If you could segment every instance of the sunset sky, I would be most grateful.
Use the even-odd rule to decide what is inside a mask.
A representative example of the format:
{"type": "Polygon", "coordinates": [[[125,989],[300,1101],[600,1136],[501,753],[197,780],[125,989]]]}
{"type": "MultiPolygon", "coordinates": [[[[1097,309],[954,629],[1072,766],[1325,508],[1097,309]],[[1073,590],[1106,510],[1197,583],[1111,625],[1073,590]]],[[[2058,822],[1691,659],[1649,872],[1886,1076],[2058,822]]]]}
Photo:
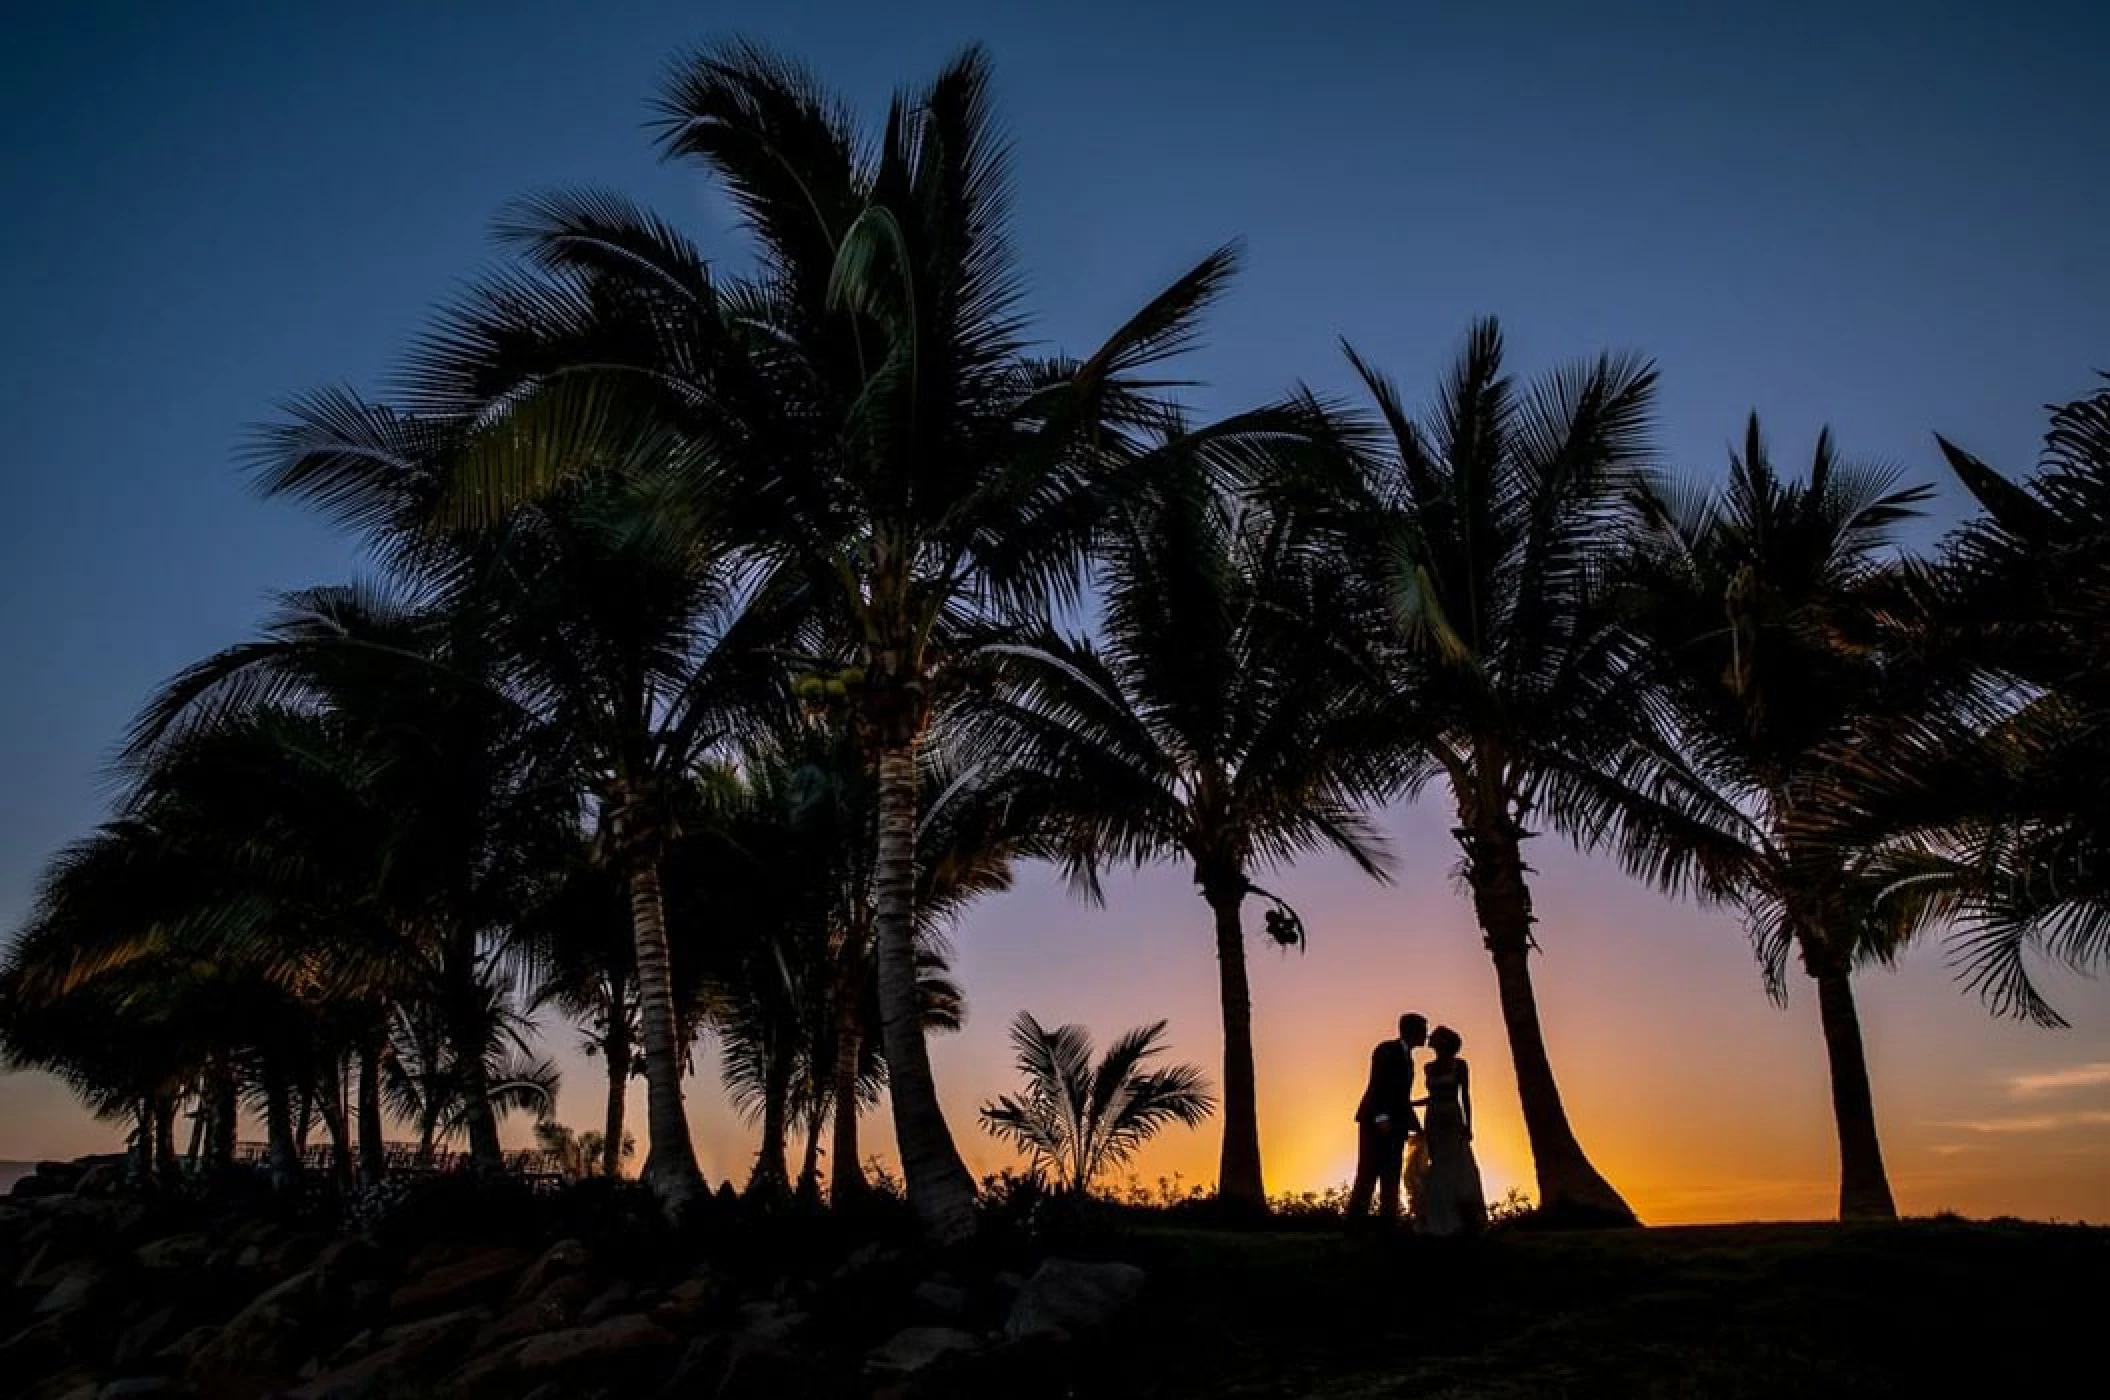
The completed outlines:
{"type": "MultiPolygon", "coordinates": [[[[2101,4],[1211,4],[369,3],[352,7],[46,3],[13,8],[0,67],[1,424],[0,930],[20,921],[44,858],[101,817],[110,749],[150,687],[180,666],[247,633],[273,590],[351,576],[355,551],[290,505],[258,502],[230,462],[243,431],[289,394],[335,381],[374,387],[434,304],[491,261],[489,221],[511,197],[558,184],[605,184],[647,199],[734,267],[742,250],[725,204],[692,171],[658,165],[643,127],[656,78],[679,49],[737,31],[796,52],[869,112],[970,38],[990,44],[1016,157],[1016,236],[1048,341],[1076,350],[1218,241],[1243,236],[1248,267],[1191,364],[1204,412],[1251,403],[1298,380],[1344,388],[1343,335],[1420,397],[1474,315],[1500,314],[1520,369],[1619,346],[1659,358],[1664,460],[1716,475],[1746,411],[1763,414],[1785,467],[1831,423],[1848,455],[1886,458],[1943,487],[1929,541],[1960,507],[1933,448],[1936,429],[2012,471],[2033,463],[2046,403],[2086,393],[2110,361],[2110,110],[2102,82],[2110,15],[2101,4]]],[[[1671,902],[1548,837],[1536,843],[1540,1002],[1572,1121],[1597,1162],[1651,1222],[1823,1216],[1837,1199],[1823,1052],[1807,987],[1772,1007],[1735,921],[1671,902]]],[[[1308,955],[1253,948],[1263,1150],[1271,1189],[1319,1188],[1348,1176],[1362,1066],[1399,1011],[1416,1008],[1462,1031],[1483,1119],[1478,1146],[1492,1194],[1530,1181],[1489,967],[1452,872],[1448,814],[1435,797],[1386,816],[1398,878],[1380,887],[1337,860],[1262,876],[1306,917],[1308,955]]],[[[2110,1220],[2110,982],[2050,978],[2067,1032],[1995,1021],[1952,983],[1933,942],[1859,983],[1885,1146],[1901,1209],[2110,1220]]],[[[1109,881],[1107,908],[1080,907],[1040,868],[973,911],[956,934],[971,1023],[934,1052],[957,1137],[978,1170],[1009,1160],[973,1123],[972,1106],[1011,1084],[1005,1028],[1019,1008],[1112,1035],[1163,1016],[1180,1056],[1215,1068],[1219,1028],[1207,911],[1181,869],[1109,881]]],[[[0,1075],[0,1160],[109,1149],[117,1141],[46,1078],[0,1075]]],[[[691,1096],[706,1173],[744,1174],[750,1144],[720,1103],[710,1054],[691,1096]]],[[[1214,1126],[1153,1147],[1138,1175],[1214,1176],[1214,1126]]],[[[551,1028],[573,1074],[559,1116],[594,1124],[600,1076],[551,1028]]]]}

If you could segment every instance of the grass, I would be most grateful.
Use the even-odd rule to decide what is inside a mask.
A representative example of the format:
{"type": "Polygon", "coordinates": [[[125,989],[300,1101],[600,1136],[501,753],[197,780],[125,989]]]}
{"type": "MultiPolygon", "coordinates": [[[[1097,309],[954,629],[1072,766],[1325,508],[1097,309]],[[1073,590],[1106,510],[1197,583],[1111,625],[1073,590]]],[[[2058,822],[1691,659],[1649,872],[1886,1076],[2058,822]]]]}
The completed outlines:
{"type": "Polygon", "coordinates": [[[1473,1244],[1138,1226],[1109,1250],[1146,1265],[1152,1281],[1144,1306],[1118,1338],[1048,1369],[1016,1394],[1454,1400],[1524,1397],[1749,1397],[1948,1394],[1974,1384],[2001,1396],[2091,1392],[2110,1358],[2099,1326],[2110,1289],[2110,1231],[2019,1223],[1932,1220],[1877,1227],[1763,1225],[1570,1234],[1508,1233],[1473,1244]]]}

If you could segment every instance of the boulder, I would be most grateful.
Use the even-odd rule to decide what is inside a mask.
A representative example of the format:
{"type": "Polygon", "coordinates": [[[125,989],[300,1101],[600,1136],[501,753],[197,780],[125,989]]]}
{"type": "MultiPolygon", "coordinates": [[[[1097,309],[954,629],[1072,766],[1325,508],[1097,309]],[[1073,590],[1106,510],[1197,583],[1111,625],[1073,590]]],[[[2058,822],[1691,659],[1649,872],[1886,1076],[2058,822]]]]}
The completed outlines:
{"type": "Polygon", "coordinates": [[[1106,1326],[1139,1297],[1147,1279],[1141,1269],[1125,1263],[1049,1259],[1020,1288],[1004,1327],[1007,1335],[1014,1338],[1079,1333],[1106,1326]]]}
{"type": "Polygon", "coordinates": [[[191,1328],[155,1353],[156,1362],[174,1369],[183,1369],[223,1330],[218,1324],[206,1324],[191,1328]]]}
{"type": "Polygon", "coordinates": [[[477,1340],[476,1349],[481,1352],[497,1345],[572,1326],[579,1322],[583,1309],[598,1293],[599,1285],[585,1275],[554,1278],[531,1300],[515,1304],[487,1326],[477,1340]]]}
{"type": "Polygon", "coordinates": [[[668,1290],[667,1295],[650,1309],[650,1315],[663,1325],[678,1330],[693,1330],[698,1323],[716,1318],[729,1310],[735,1294],[728,1281],[706,1268],[668,1290]]]}
{"type": "Polygon", "coordinates": [[[97,1400],[145,1400],[149,1397],[165,1395],[171,1392],[172,1386],[168,1378],[157,1376],[138,1376],[113,1380],[102,1386],[97,1393],[97,1400]]]}
{"type": "Polygon", "coordinates": [[[84,1197],[106,1197],[116,1195],[124,1186],[124,1171],[120,1165],[110,1162],[101,1162],[87,1168],[73,1185],[74,1194],[84,1197]]]}
{"type": "Polygon", "coordinates": [[[171,1341],[177,1317],[175,1305],[167,1305],[147,1313],[127,1326],[119,1335],[111,1354],[111,1364],[120,1371],[133,1368],[146,1360],[171,1341]]]}
{"type": "Polygon", "coordinates": [[[389,1312],[400,1316],[440,1313],[499,1296],[531,1260],[526,1251],[515,1248],[500,1248],[478,1251],[445,1266],[411,1278],[396,1288],[389,1298],[389,1312]]]}
{"type": "Polygon", "coordinates": [[[936,1278],[920,1284],[911,1295],[912,1306],[917,1316],[925,1321],[946,1326],[957,1326],[967,1318],[972,1303],[967,1289],[936,1278]]]}
{"type": "Polygon", "coordinates": [[[34,1322],[0,1341],[0,1377],[26,1377],[40,1374],[57,1363],[65,1355],[67,1348],[66,1328],[60,1316],[52,1315],[34,1322]]]}
{"type": "Polygon", "coordinates": [[[591,1252],[583,1242],[575,1239],[566,1239],[551,1245],[521,1276],[513,1295],[515,1302],[525,1302],[538,1296],[556,1279],[575,1275],[585,1270],[591,1262],[591,1252]]]}
{"type": "Polygon", "coordinates": [[[319,1274],[309,1270],[279,1283],[258,1296],[197,1350],[185,1370],[186,1381],[193,1392],[232,1399],[264,1393],[293,1378],[313,1349],[314,1335],[324,1318],[326,1301],[319,1274]]]}
{"type": "Polygon", "coordinates": [[[630,1310],[632,1301],[636,1295],[636,1289],[628,1281],[618,1280],[604,1287],[580,1309],[579,1320],[582,1324],[591,1324],[630,1310]]]}
{"type": "Polygon", "coordinates": [[[981,1347],[981,1339],[975,1334],[949,1327],[912,1327],[897,1333],[881,1346],[868,1354],[865,1365],[868,1371],[877,1376],[895,1378],[915,1375],[950,1357],[974,1352],[981,1347]]]}
{"type": "Polygon", "coordinates": [[[374,1348],[356,1360],[340,1364],[287,1393],[286,1400],[360,1400],[405,1377],[443,1353],[459,1350],[489,1316],[483,1309],[470,1309],[391,1328],[380,1335],[374,1348]]]}
{"type": "Polygon", "coordinates": [[[516,1362],[521,1373],[530,1376],[592,1363],[602,1363],[676,1345],[677,1337],[642,1314],[620,1314],[592,1325],[553,1332],[528,1340],[520,1351],[516,1362]]]}
{"type": "Polygon", "coordinates": [[[185,1233],[152,1240],[141,1246],[135,1253],[135,1259],[141,1268],[156,1271],[181,1271],[195,1269],[203,1265],[211,1250],[211,1243],[205,1235],[197,1233],[185,1233]]]}
{"type": "Polygon", "coordinates": [[[70,1266],[47,1287],[32,1311],[32,1315],[42,1317],[73,1311],[87,1305],[104,1280],[101,1271],[83,1260],[70,1266]]]}
{"type": "Polygon", "coordinates": [[[746,1342],[768,1346],[788,1346],[807,1326],[810,1320],[806,1314],[786,1309],[776,1303],[752,1303],[738,1309],[736,1325],[739,1337],[746,1342]]]}

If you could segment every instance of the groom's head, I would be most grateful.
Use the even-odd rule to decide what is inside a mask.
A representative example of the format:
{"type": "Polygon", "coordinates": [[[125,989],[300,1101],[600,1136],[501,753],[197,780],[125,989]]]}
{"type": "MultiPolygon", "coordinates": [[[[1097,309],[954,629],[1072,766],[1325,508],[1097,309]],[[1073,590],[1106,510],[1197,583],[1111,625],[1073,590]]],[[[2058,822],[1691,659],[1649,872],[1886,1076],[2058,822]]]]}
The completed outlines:
{"type": "Polygon", "coordinates": [[[1419,1047],[1425,1044],[1427,1039],[1427,1019],[1419,1013],[1410,1012],[1402,1015],[1398,1020],[1399,1038],[1409,1047],[1419,1047]]]}

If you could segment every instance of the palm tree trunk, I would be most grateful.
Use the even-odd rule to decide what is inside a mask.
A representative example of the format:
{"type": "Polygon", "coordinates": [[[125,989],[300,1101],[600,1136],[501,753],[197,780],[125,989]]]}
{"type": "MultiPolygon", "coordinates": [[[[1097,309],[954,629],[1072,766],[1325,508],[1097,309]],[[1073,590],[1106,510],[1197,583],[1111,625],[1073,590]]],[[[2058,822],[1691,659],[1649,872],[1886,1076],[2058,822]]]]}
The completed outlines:
{"type": "Polygon", "coordinates": [[[1242,921],[1243,879],[1208,890],[1208,901],[1214,914],[1224,1032],[1223,1089],[1224,1130],[1219,1169],[1218,1198],[1224,1202],[1265,1211],[1266,1201],[1257,1119],[1257,1096],[1250,995],[1242,921]]]}
{"type": "Polygon", "coordinates": [[[747,1186],[747,1195],[779,1200],[789,1189],[787,1155],[790,1066],[786,1054],[771,1046],[765,1074],[760,1142],[757,1158],[747,1186]]]}
{"type": "Polygon", "coordinates": [[[861,1106],[858,1097],[858,1065],[863,1049],[855,1009],[839,1010],[843,1023],[839,1028],[831,1089],[832,1115],[829,1179],[829,1202],[840,1210],[864,1194],[868,1184],[863,1171],[859,1145],[861,1106]]]}
{"type": "Polygon", "coordinates": [[[301,1171],[300,1152],[295,1137],[292,1093],[281,1068],[267,1058],[263,1072],[266,1102],[266,1130],[269,1171],[273,1188],[282,1191],[290,1189],[298,1179],[301,1171]]]}
{"type": "Polygon", "coordinates": [[[971,1237],[976,1229],[974,1184],[953,1142],[938,1099],[922,1025],[914,942],[914,869],[918,779],[914,742],[889,742],[878,757],[878,825],[874,874],[879,1001],[893,1117],[908,1197],[927,1234],[938,1244],[959,1243],[971,1237]]]}
{"type": "Polygon", "coordinates": [[[371,1041],[360,1049],[357,1094],[359,1173],[361,1184],[369,1189],[382,1180],[386,1170],[385,1128],[381,1098],[380,1045],[371,1041]]]}
{"type": "Polygon", "coordinates": [[[683,1100],[682,1069],[658,861],[655,855],[641,855],[632,861],[630,888],[640,1011],[645,1053],[649,1148],[641,1177],[668,1212],[679,1212],[705,1191],[692,1143],[683,1100]]]}
{"type": "Polygon", "coordinates": [[[625,1124],[627,1087],[631,1071],[631,1052],[629,1014],[622,978],[611,978],[609,1016],[603,1047],[607,1076],[607,1091],[603,1133],[601,1173],[611,1180],[621,1177],[622,1145],[625,1124]]]}
{"type": "Polygon", "coordinates": [[[1848,969],[1828,966],[1816,974],[1821,1024],[1828,1056],[1831,1090],[1841,1162],[1840,1217],[1844,1220],[1896,1220],[1897,1213],[1882,1157],[1863,1042],[1848,969]]]}
{"type": "Polygon", "coordinates": [[[352,1154],[349,1122],[339,1080],[322,1096],[319,1107],[330,1141],[332,1182],[340,1193],[348,1191],[352,1180],[352,1154]]]}
{"type": "Polygon", "coordinates": [[[190,1116],[191,1129],[184,1158],[194,1174],[203,1168],[209,1110],[209,1100],[202,1082],[198,1087],[194,1109],[190,1116]]]}
{"type": "Polygon", "coordinates": [[[479,1025],[474,1035],[456,1035],[455,1053],[459,1067],[462,1100],[461,1109],[468,1134],[470,1166],[478,1172],[498,1173],[503,1170],[503,1154],[483,1051],[484,1036],[479,1025]]]}
{"type": "Polygon", "coordinates": [[[805,1141],[800,1172],[795,1193],[801,1204],[812,1204],[818,1202],[820,1195],[820,1143],[825,1116],[825,1105],[816,1104],[805,1116],[805,1141]]]}
{"type": "Polygon", "coordinates": [[[1569,1124],[1545,1044],[1529,965],[1534,917],[1529,889],[1525,882],[1519,833],[1507,822],[1485,822],[1467,840],[1468,872],[1477,916],[1497,974],[1500,1002],[1539,1190],[1540,1210],[1550,1219],[1613,1225],[1638,1224],[1630,1207],[1589,1160],[1569,1124]]]}
{"type": "Polygon", "coordinates": [[[155,1181],[165,1187],[174,1187],[180,1184],[182,1173],[181,1164],[176,1151],[174,1123],[178,1107],[177,1096],[172,1093],[161,1093],[156,1096],[153,1105],[154,1155],[155,1181]]]}
{"type": "Polygon", "coordinates": [[[207,1143],[208,1165],[212,1170],[224,1170],[233,1164],[236,1152],[239,1128],[239,1085],[231,1059],[224,1052],[214,1058],[210,1071],[211,1127],[207,1143]]]}

